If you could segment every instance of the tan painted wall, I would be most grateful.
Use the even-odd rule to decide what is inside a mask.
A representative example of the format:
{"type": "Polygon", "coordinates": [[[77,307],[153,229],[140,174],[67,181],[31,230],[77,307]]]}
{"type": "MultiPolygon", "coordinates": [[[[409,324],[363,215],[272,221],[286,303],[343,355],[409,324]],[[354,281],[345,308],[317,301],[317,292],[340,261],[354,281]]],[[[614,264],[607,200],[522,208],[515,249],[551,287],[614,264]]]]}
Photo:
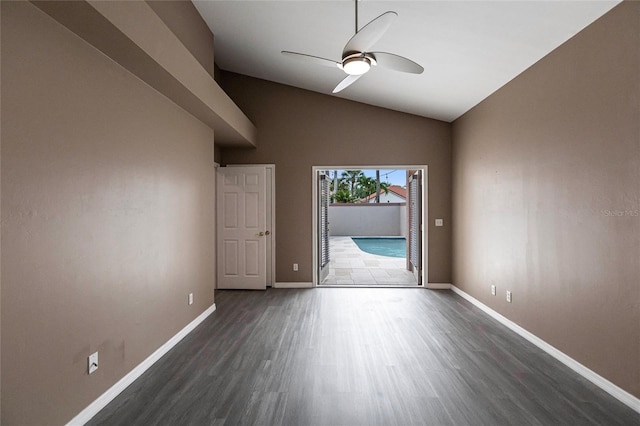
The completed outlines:
{"type": "Polygon", "coordinates": [[[179,39],[184,45],[213,78],[214,76],[214,39],[213,35],[197,10],[190,0],[147,0],[147,3],[179,39]]]}
{"type": "MultiPolygon", "coordinates": [[[[272,163],[276,165],[276,282],[312,282],[312,166],[349,165],[402,165],[425,164],[429,165],[429,189],[428,212],[430,218],[441,217],[449,225],[451,193],[450,180],[451,149],[449,124],[434,120],[388,110],[231,73],[224,73],[221,86],[257,127],[259,136],[258,148],[254,150],[222,149],[223,163],[272,163]],[[299,263],[299,272],[292,272],[292,263],[299,263]]],[[[450,226],[435,228],[431,219],[429,229],[429,282],[450,282],[450,226]]]]}
{"type": "Polygon", "coordinates": [[[69,420],[213,303],[214,258],[213,223],[214,208],[213,131],[27,2],[2,2],[2,154],[1,175],[2,235],[1,248],[2,312],[2,424],[60,424],[69,420]],[[101,364],[97,373],[87,376],[87,356],[98,349],[101,364]],[[187,293],[195,292],[195,305],[187,306],[187,293]]]}
{"type": "Polygon", "coordinates": [[[453,282],[458,287],[632,394],[640,396],[640,182],[640,2],[624,2],[453,123],[453,182],[453,282]],[[513,291],[513,304],[505,303],[505,290],[513,291]],[[498,297],[490,296],[490,284],[498,285],[498,297]]]}
{"type": "MultiPolygon", "coordinates": [[[[1,242],[0,245],[0,425],[2,421],[2,367],[1,369],[2,361],[2,320],[1,322],[2,315],[1,304],[2,284],[1,251],[1,242]]],[[[2,41],[2,8],[0,4],[0,80],[2,73],[2,55],[1,51],[2,41]]],[[[2,132],[1,107],[2,103],[1,82],[0,83],[0,166],[1,164],[2,140],[2,132]]],[[[1,211],[1,198],[1,181],[2,181],[0,172],[0,225],[2,220],[1,211]]],[[[1,172],[1,165],[0,170],[1,172]]],[[[0,229],[1,231],[1,224],[0,229]]]]}

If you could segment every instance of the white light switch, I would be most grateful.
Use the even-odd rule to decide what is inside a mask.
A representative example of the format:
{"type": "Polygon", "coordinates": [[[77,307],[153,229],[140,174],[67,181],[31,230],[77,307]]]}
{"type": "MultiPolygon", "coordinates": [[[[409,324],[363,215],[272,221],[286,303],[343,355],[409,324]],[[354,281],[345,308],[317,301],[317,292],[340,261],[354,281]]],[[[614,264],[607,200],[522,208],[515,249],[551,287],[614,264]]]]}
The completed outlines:
{"type": "Polygon", "coordinates": [[[188,304],[191,305],[193,304],[194,300],[193,293],[189,293],[188,298],[188,304]]]}
{"type": "Polygon", "coordinates": [[[443,219],[435,219],[435,226],[439,227],[443,226],[443,219]]]}

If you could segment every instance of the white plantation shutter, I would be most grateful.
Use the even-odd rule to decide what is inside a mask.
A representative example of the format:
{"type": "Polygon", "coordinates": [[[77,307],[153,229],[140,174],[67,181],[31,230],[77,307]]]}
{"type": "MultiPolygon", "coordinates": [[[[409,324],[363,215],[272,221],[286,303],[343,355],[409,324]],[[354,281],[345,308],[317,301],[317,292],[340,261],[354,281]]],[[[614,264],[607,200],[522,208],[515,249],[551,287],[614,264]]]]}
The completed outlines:
{"type": "Polygon", "coordinates": [[[421,212],[421,194],[420,175],[419,173],[411,177],[409,184],[410,206],[410,241],[409,248],[410,252],[409,259],[411,264],[415,270],[419,271],[421,267],[420,261],[421,257],[420,248],[420,238],[421,234],[420,229],[421,222],[420,218],[421,212]]]}
{"type": "Polygon", "coordinates": [[[319,255],[320,267],[323,268],[330,262],[329,243],[328,214],[328,209],[330,201],[330,194],[329,179],[325,174],[321,174],[319,182],[320,200],[319,223],[319,255]]]}

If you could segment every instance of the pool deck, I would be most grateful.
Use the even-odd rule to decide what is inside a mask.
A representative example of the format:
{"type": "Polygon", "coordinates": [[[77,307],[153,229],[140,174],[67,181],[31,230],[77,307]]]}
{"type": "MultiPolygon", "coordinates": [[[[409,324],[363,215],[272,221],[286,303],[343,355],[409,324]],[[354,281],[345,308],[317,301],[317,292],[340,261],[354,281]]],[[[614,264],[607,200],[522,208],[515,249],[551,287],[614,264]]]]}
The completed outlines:
{"type": "Polygon", "coordinates": [[[375,255],[361,251],[349,236],[330,237],[330,253],[331,261],[329,265],[329,275],[322,285],[352,285],[417,286],[416,280],[411,272],[406,269],[406,259],[375,255]]]}

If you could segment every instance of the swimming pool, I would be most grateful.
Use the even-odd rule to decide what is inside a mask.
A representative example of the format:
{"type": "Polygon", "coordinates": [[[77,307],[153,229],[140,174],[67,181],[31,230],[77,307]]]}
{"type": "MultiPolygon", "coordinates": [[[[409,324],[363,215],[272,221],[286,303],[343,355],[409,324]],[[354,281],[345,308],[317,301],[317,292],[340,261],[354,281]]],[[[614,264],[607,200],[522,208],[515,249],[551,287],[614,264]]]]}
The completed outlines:
{"type": "Polygon", "coordinates": [[[352,238],[352,239],[361,250],[368,253],[377,255],[400,258],[406,257],[406,240],[404,237],[382,238],[352,238]]]}

